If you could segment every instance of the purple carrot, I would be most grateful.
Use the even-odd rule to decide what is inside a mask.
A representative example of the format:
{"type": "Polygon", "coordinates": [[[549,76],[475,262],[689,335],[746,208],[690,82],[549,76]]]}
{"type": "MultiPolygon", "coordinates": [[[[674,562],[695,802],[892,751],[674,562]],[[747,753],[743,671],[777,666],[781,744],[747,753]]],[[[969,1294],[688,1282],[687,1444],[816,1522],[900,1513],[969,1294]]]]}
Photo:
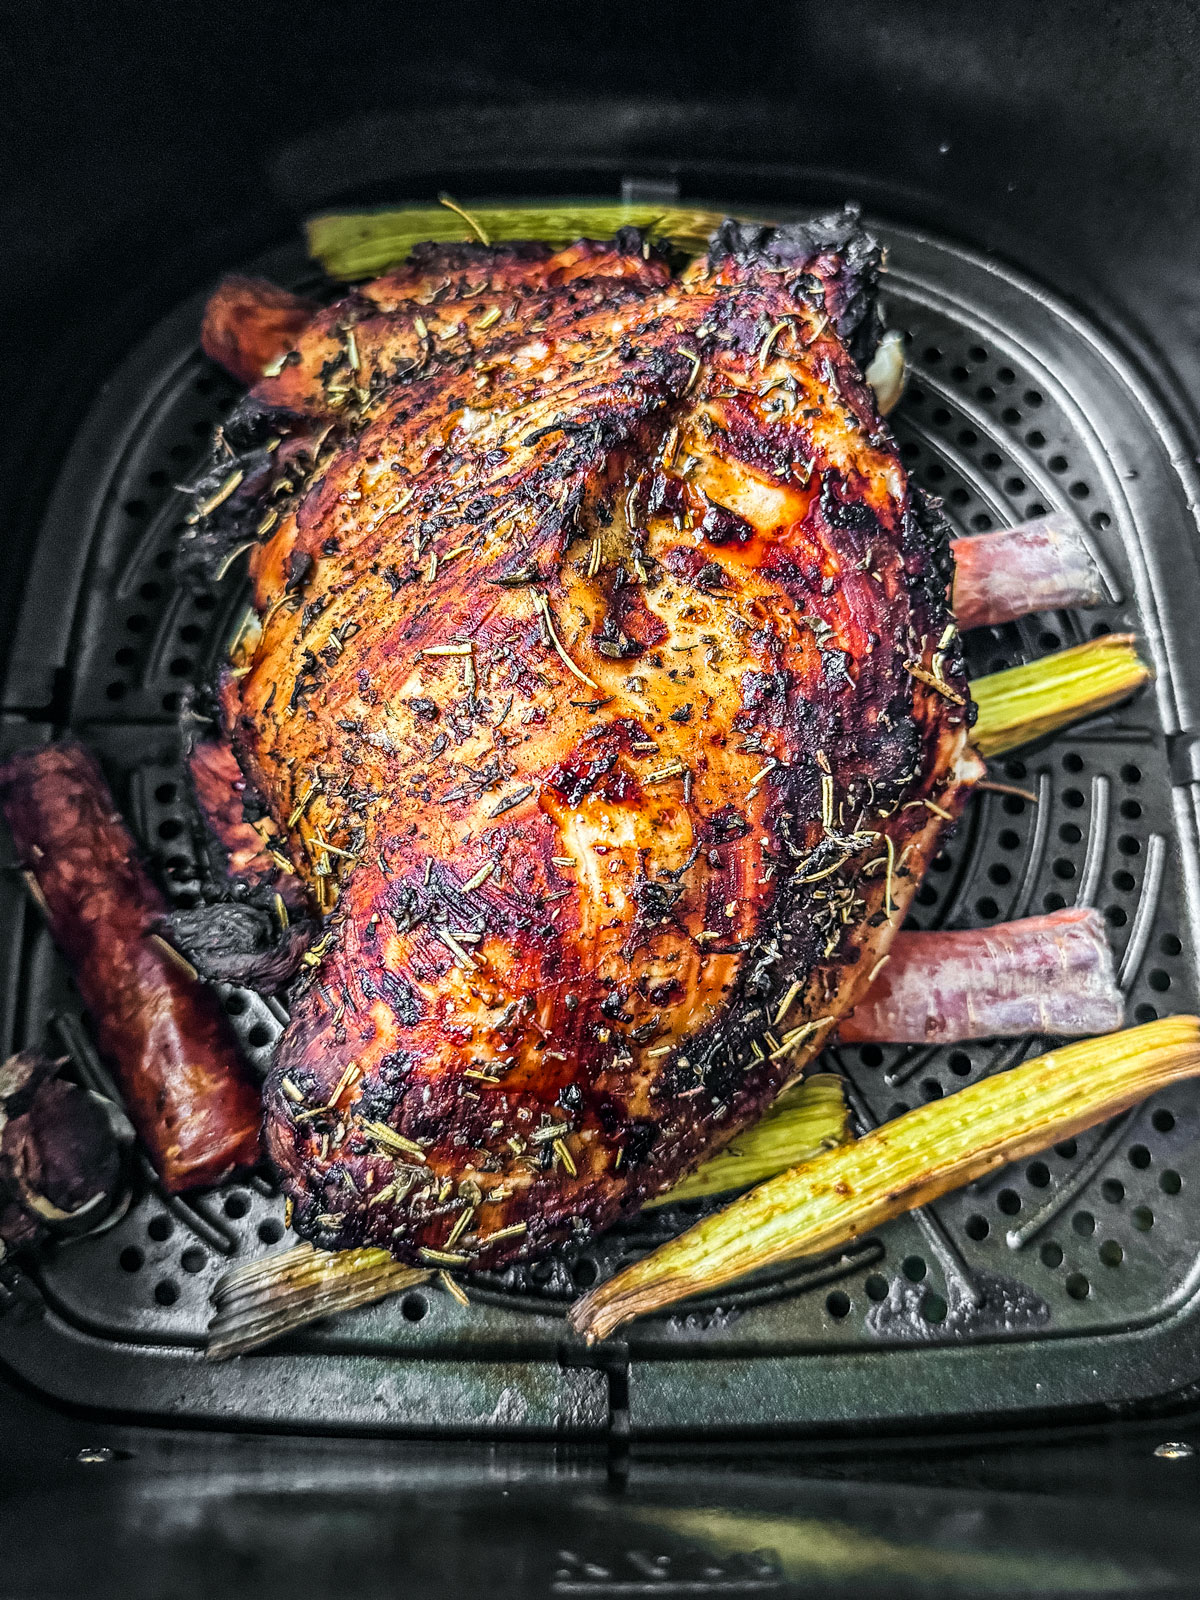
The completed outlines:
{"type": "Polygon", "coordinates": [[[1035,1034],[1079,1036],[1110,1032],[1123,1026],[1123,1004],[1101,915],[1092,909],[1070,908],[1052,914],[970,931],[900,932],[893,941],[890,956],[863,1001],[838,1028],[841,1041],[939,1044],[979,1038],[1035,1034]]]}
{"type": "Polygon", "coordinates": [[[956,569],[951,600],[960,628],[965,630],[984,625],[997,625],[1030,613],[1052,609],[1096,606],[1108,599],[1103,578],[1075,520],[1069,514],[1057,513],[1004,530],[953,541],[956,569]]]}

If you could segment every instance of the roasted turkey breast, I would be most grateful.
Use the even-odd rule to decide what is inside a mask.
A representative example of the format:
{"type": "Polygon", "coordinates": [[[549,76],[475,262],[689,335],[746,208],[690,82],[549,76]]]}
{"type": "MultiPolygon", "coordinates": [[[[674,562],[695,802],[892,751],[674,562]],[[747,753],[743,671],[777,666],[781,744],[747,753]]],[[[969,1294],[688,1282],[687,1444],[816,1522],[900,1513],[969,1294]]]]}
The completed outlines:
{"type": "Polygon", "coordinates": [[[878,250],[850,213],[771,230],[726,223],[708,255],[676,275],[639,235],[569,247],[425,247],[405,266],[315,315],[226,426],[191,537],[192,559],[212,559],[251,538],[254,614],[219,691],[224,724],[242,771],[327,923],[308,955],[266,1094],[267,1139],[302,1234],[325,1248],[378,1243],[410,1262],[490,1267],[605,1228],[722,1146],[796,1076],[869,983],[945,826],[956,818],[978,766],[966,740],[972,710],[946,591],[951,564],[945,527],[912,490],[856,361],[869,345],[878,250]]]}

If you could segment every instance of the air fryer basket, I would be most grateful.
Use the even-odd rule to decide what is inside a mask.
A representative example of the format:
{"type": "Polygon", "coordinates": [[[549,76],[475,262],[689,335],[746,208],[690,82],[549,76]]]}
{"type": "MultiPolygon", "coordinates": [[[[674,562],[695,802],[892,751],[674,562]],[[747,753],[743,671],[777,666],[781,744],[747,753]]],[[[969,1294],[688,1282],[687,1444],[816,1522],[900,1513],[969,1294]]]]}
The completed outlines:
{"type": "MultiPolygon", "coordinates": [[[[59,1249],[20,1287],[0,1290],[0,1361],[56,1399],[146,1416],[412,1432],[679,1433],[990,1417],[1147,1401],[1200,1376],[1190,1358],[1200,1318],[1200,1085],[1182,1084],[1125,1117],[892,1224],[845,1252],[629,1328],[627,1339],[589,1352],[567,1332],[562,1313],[574,1293],[688,1220],[681,1206],[618,1230],[577,1255],[479,1281],[468,1308],[425,1288],[315,1327],[257,1355],[216,1367],[200,1358],[211,1288],[228,1265],[280,1247],[283,1204],[265,1178],[171,1206],[147,1192],[109,1232],[59,1249]]],[[[935,237],[876,220],[890,253],[884,300],[889,322],[909,335],[913,379],[893,421],[907,465],[966,535],[1063,508],[1080,518],[1107,573],[1113,603],[1097,612],[1047,615],[969,636],[969,666],[978,675],[1118,627],[1136,629],[1158,681],[1136,701],[996,765],[995,777],[1037,795],[982,793],[917,894],[918,926],[977,926],[1078,902],[1102,909],[1117,953],[1129,1023],[1200,1007],[1197,693],[1186,649],[1200,602],[1194,554],[1196,476],[1153,392],[1092,324],[1019,275],[935,237]]],[[[46,515],[12,653],[3,736],[11,749],[70,726],[98,750],[124,807],[178,904],[194,902],[201,844],[182,773],[179,715],[184,687],[212,668],[245,595],[237,573],[204,590],[183,589],[171,575],[188,477],[236,391],[197,350],[199,300],[163,321],[111,380],[79,433],[46,515]]],[[[88,1050],[69,980],[14,872],[0,880],[3,1048],[8,1051],[48,1035],[77,1056],[88,1050]]],[[[830,1052],[864,1121],[884,1119],[1039,1051],[1035,1039],[943,1049],[861,1047],[830,1052]]],[[[282,1024],[279,1007],[231,988],[224,1000],[252,1060],[263,1069],[282,1024]]],[[[316,274],[293,248],[252,267],[301,288],[316,274]]]]}

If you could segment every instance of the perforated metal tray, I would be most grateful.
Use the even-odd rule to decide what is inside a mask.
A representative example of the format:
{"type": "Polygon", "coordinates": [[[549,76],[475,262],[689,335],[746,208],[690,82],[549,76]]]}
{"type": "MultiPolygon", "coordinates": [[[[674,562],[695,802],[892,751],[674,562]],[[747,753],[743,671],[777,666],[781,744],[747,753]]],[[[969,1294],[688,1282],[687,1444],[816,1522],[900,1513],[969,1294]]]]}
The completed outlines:
{"type": "MultiPolygon", "coordinates": [[[[1125,1407],[1163,1397],[1200,1378],[1200,1088],[1184,1084],[1127,1117],[888,1227],[850,1252],[631,1329],[627,1342],[587,1352],[567,1334],[561,1313],[573,1293],[687,1218],[680,1207],[618,1231],[580,1255],[481,1283],[469,1309],[426,1289],[311,1329],[272,1350],[215,1368],[199,1356],[212,1284],[228,1264],[278,1246],[283,1208],[267,1182],[230,1187],[174,1212],[146,1193],[108,1233],[61,1249],[0,1304],[0,1361],[57,1398],[136,1414],[376,1430],[603,1434],[806,1428],[1054,1413],[1066,1407],[1125,1407]],[[984,1292],[980,1309],[962,1292],[966,1279],[984,1292]]],[[[877,221],[891,252],[884,297],[890,321],[910,335],[914,377],[894,421],[907,465],[967,534],[1064,507],[1080,516],[1109,572],[1116,603],[1098,613],[1049,615],[970,637],[971,670],[987,672],[1111,628],[1137,628],[1158,678],[1137,702],[1001,764],[997,776],[1037,792],[1040,802],[983,794],[919,891],[913,917],[921,927],[977,925],[1072,903],[1094,903],[1106,914],[1132,1022],[1198,1006],[1200,679],[1188,651],[1200,604],[1194,467],[1152,387],[1093,325],[1015,273],[943,241],[877,221]]],[[[97,748],[133,823],[180,905],[196,896],[199,840],[182,777],[177,719],[183,686],[210,670],[243,597],[236,578],[195,593],[177,587],[170,570],[187,477],[235,390],[197,351],[198,300],[158,327],[106,386],[64,465],[37,551],[5,688],[3,737],[9,749],[70,725],[97,748]]],[[[53,1033],[79,1051],[78,999],[12,872],[0,880],[0,998],[5,1050],[53,1033]]],[[[1038,1051],[1032,1040],[940,1050],[849,1048],[835,1054],[865,1118],[883,1119],[1038,1051]]],[[[225,1001],[253,1059],[264,1068],[281,1021],[262,999],[230,989],[225,1001]]],[[[252,266],[296,287],[312,282],[312,268],[289,249],[252,266]]]]}

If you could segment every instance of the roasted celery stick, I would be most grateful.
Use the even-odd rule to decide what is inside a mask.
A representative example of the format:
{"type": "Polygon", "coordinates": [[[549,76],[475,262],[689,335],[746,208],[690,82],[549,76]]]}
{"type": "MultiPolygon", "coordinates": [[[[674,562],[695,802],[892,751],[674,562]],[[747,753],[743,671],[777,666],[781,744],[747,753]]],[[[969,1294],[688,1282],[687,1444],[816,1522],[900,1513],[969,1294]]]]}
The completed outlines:
{"type": "Polygon", "coordinates": [[[646,1209],[719,1194],[756,1184],[846,1140],[848,1113],[839,1076],[818,1072],[784,1092],[758,1122],[738,1134],[730,1146],[708,1160],[669,1191],[648,1201],[646,1209]]]}
{"type": "Polygon", "coordinates": [[[317,215],[305,223],[309,252],[332,278],[352,280],[371,276],[406,258],[417,243],[480,240],[491,242],[533,240],[561,246],[583,237],[607,239],[624,226],[644,228],[652,237],[698,253],[707,248],[711,234],[727,214],[644,204],[568,204],[497,208],[453,207],[445,203],[433,208],[402,208],[317,215]]]}
{"type": "Polygon", "coordinates": [[[255,1348],[322,1317],[364,1305],[428,1280],[430,1272],[401,1265],[380,1247],[330,1252],[317,1251],[307,1242],[288,1250],[231,1271],[218,1280],[212,1297],[217,1310],[208,1330],[206,1356],[213,1360],[227,1359],[255,1348]]]}
{"type": "Polygon", "coordinates": [[[830,1250],[956,1187],[1110,1117],[1174,1081],[1200,1074],[1200,1018],[1183,1016],[1067,1046],[912,1111],[853,1142],[841,1146],[764,1183],[591,1291],[571,1308],[570,1323],[590,1341],[604,1338],[625,1322],[695,1294],[712,1291],[759,1268],[830,1250]]]}
{"type": "Polygon", "coordinates": [[[971,693],[979,710],[972,736],[975,747],[983,757],[996,756],[1125,700],[1152,677],[1150,670],[1138,657],[1133,634],[1111,634],[1008,670],[991,674],[972,682],[971,693]]]}

